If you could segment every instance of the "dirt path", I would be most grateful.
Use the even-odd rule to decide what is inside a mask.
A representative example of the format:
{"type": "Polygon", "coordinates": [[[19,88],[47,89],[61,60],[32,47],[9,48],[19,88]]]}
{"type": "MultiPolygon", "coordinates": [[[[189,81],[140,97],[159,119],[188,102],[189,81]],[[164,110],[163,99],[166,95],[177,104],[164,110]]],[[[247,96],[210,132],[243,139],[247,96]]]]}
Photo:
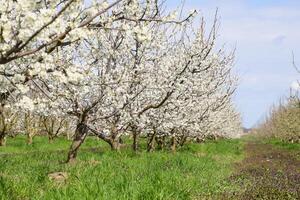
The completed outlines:
{"type": "Polygon", "coordinates": [[[271,145],[253,142],[250,142],[245,145],[246,157],[243,162],[237,165],[237,171],[235,175],[231,177],[232,181],[237,183],[241,186],[242,190],[241,194],[236,194],[230,199],[241,199],[245,200],[262,199],[272,199],[276,200],[295,199],[300,199],[300,160],[297,160],[295,154],[297,153],[277,148],[271,145]]]}

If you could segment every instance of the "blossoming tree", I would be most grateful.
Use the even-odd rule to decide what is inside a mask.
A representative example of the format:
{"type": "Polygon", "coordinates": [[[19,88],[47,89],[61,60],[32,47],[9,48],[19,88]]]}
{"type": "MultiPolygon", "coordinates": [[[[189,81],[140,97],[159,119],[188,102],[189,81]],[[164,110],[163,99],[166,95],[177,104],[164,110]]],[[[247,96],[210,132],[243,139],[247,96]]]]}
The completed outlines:
{"type": "Polygon", "coordinates": [[[192,12],[185,18],[177,16],[176,12],[164,13],[160,2],[156,0],[121,0],[110,3],[103,1],[95,1],[91,3],[75,0],[61,1],[2,1],[6,7],[2,9],[1,21],[5,26],[0,26],[0,81],[2,86],[0,90],[0,113],[3,113],[7,105],[12,105],[21,110],[45,117],[58,116],[73,119],[76,126],[72,144],[70,148],[67,161],[74,160],[81,145],[89,134],[94,134],[106,142],[115,150],[119,150],[121,137],[126,134],[133,138],[133,149],[138,150],[138,140],[140,136],[146,137],[148,141],[148,150],[153,151],[156,142],[161,148],[166,146],[166,138],[170,148],[174,151],[188,139],[200,138],[208,136],[224,135],[228,136],[239,129],[239,118],[232,105],[232,96],[236,87],[236,78],[232,72],[233,55],[216,48],[217,19],[210,32],[205,33],[204,20],[196,31],[193,25],[196,12],[192,12]]]}

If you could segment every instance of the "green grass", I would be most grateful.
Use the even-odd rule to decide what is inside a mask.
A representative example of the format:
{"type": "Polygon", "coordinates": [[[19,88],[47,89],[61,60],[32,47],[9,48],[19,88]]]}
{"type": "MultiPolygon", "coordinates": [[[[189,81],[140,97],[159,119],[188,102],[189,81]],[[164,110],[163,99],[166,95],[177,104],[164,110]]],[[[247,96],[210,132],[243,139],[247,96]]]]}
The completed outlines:
{"type": "Polygon", "coordinates": [[[298,143],[291,143],[285,142],[279,139],[273,138],[266,140],[266,143],[271,144],[276,147],[282,148],[287,150],[300,151],[300,144],[298,143]]]}
{"type": "Polygon", "coordinates": [[[300,160],[300,143],[289,143],[276,138],[271,138],[265,141],[268,144],[270,144],[276,147],[277,148],[287,150],[293,153],[293,154],[297,160],[300,160]]]}
{"type": "Polygon", "coordinates": [[[224,140],[216,142],[208,142],[204,144],[189,144],[174,154],[167,151],[160,151],[149,153],[142,151],[136,154],[129,149],[124,149],[119,153],[110,151],[108,145],[93,138],[88,138],[78,156],[78,161],[74,164],[60,164],[66,157],[66,151],[61,151],[68,149],[70,142],[62,138],[58,139],[50,145],[45,137],[36,137],[32,146],[26,145],[23,136],[8,140],[7,147],[0,147],[0,199],[73,199],[107,199],[111,200],[118,199],[147,199],[151,200],[158,199],[202,199],[206,197],[214,197],[223,193],[237,190],[238,188],[227,180],[232,173],[234,168],[233,163],[243,159],[243,143],[239,140],[224,140]],[[69,177],[66,182],[61,184],[50,181],[48,177],[49,173],[58,171],[67,172],[69,177]],[[91,146],[95,149],[90,150],[91,146]]]}

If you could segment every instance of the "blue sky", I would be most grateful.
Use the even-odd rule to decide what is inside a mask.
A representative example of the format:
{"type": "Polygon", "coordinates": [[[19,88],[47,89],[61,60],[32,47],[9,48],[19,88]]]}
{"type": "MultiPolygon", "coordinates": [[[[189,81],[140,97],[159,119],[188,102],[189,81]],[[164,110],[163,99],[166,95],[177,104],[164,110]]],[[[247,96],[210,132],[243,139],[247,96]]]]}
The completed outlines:
{"type": "MultiPolygon", "coordinates": [[[[215,11],[218,6],[221,25],[219,33],[219,44],[225,44],[227,49],[231,50],[236,46],[236,54],[235,67],[240,77],[240,85],[235,98],[235,102],[243,117],[244,126],[249,127],[253,126],[267,114],[271,106],[279,100],[283,95],[288,95],[290,86],[299,76],[292,67],[292,51],[300,66],[300,0],[196,0],[186,0],[185,7],[187,11],[193,9],[200,10],[200,14],[206,18],[209,24],[212,20],[215,11]]],[[[167,0],[167,7],[173,7],[182,1],[179,0],[167,0]]]]}

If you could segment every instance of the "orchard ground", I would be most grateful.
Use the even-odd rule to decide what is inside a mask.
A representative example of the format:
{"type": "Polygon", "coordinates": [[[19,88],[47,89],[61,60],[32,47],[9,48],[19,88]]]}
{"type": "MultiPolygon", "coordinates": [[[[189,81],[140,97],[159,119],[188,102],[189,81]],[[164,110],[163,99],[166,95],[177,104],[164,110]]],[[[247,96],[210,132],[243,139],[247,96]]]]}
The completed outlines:
{"type": "Polygon", "coordinates": [[[157,151],[149,153],[142,150],[137,153],[133,152],[129,143],[119,152],[110,152],[110,147],[98,140],[91,137],[87,139],[80,151],[76,163],[64,164],[70,142],[60,137],[52,143],[48,143],[47,137],[35,137],[32,146],[27,145],[24,137],[20,136],[14,138],[9,138],[6,147],[0,147],[0,199],[110,199],[150,199],[241,199],[298,199],[300,192],[300,144],[286,144],[276,140],[265,140],[261,141],[251,138],[246,138],[231,140],[209,141],[202,144],[188,144],[174,153],[167,151],[157,151]],[[56,178],[52,178],[53,172],[62,172],[56,178]]]}

